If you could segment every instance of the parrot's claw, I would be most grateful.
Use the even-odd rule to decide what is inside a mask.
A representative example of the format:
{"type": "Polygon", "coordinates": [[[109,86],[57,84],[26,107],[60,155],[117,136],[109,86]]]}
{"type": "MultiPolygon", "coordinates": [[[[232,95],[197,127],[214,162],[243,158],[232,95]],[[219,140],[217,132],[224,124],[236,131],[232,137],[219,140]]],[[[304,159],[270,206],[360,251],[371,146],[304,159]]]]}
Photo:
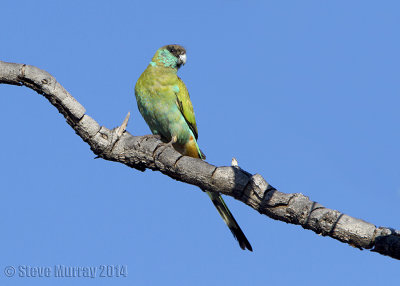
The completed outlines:
{"type": "Polygon", "coordinates": [[[163,142],[158,145],[159,148],[163,148],[162,149],[159,153],[162,153],[166,148],[171,147],[173,148],[173,144],[177,142],[177,137],[175,136],[173,136],[171,140],[167,143],[165,143],[163,142]]]}

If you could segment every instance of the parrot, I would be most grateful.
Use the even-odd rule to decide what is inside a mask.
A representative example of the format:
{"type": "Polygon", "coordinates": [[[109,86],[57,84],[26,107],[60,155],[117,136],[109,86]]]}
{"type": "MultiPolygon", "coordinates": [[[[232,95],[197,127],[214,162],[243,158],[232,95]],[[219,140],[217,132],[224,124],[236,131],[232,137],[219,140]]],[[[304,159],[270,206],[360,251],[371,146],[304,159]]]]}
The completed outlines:
{"type": "MultiPolygon", "coordinates": [[[[170,145],[177,151],[183,155],[204,160],[205,156],[199,147],[197,142],[198,136],[198,131],[196,123],[194,110],[190,99],[188,89],[177,73],[180,67],[186,63],[186,51],[184,47],[176,44],[170,44],[162,47],[158,49],[147,67],[136,82],[135,89],[135,95],[139,111],[153,134],[161,137],[166,145],[170,145]]],[[[203,190],[207,193],[216,208],[242,249],[252,251],[252,247],[219,193],[203,190]]]]}

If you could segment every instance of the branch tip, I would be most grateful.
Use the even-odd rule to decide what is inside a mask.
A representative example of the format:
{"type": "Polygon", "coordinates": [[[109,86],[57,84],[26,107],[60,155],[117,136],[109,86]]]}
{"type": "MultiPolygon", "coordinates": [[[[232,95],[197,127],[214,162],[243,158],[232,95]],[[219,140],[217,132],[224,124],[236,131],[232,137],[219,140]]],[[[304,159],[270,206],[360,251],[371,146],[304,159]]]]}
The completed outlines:
{"type": "Polygon", "coordinates": [[[121,125],[121,126],[118,127],[117,134],[117,135],[119,139],[125,131],[130,117],[130,112],[128,112],[124,120],[121,125]]]}

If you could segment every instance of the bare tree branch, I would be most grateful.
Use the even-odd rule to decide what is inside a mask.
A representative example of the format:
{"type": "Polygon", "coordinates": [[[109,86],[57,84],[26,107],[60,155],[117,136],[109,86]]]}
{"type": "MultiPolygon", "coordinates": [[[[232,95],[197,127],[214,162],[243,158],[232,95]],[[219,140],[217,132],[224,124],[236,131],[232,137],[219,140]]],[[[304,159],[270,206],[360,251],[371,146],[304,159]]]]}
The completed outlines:
{"type": "Polygon", "coordinates": [[[201,160],[181,155],[172,148],[159,148],[162,142],[155,136],[133,136],[125,131],[126,125],[129,118],[129,113],[121,126],[112,130],[100,125],[86,113],[85,108],[78,102],[47,72],[30,65],[0,62],[0,83],[13,85],[26,86],[45,96],[64,116],[67,122],[84,141],[88,143],[92,151],[101,158],[108,160],[122,163],[128,166],[142,171],[149,169],[160,172],[174,179],[194,185],[211,191],[220,192],[241,201],[259,212],[271,218],[293,224],[297,224],[318,234],[331,237],[360,249],[368,249],[400,260],[400,231],[384,227],[377,227],[370,223],[324,207],[300,193],[288,194],[280,192],[267,183],[260,174],[253,175],[243,170],[233,161],[233,166],[216,167],[201,160]]]}

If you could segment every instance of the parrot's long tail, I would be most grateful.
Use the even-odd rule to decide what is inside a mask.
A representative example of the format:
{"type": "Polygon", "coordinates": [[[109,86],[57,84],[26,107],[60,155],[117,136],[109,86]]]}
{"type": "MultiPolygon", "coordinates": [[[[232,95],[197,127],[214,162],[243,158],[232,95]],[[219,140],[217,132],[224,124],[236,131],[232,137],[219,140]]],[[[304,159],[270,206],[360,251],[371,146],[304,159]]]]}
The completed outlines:
{"type": "Polygon", "coordinates": [[[241,248],[244,250],[247,248],[250,251],[252,251],[252,248],[250,244],[245,235],[238,224],[228,208],[225,203],[222,197],[217,193],[206,191],[221,216],[229,228],[235,238],[238,242],[241,248]]]}
{"type": "MultiPolygon", "coordinates": [[[[225,222],[242,249],[245,250],[246,248],[250,251],[252,251],[252,247],[238,224],[219,193],[211,192],[204,190],[208,194],[212,201],[214,205],[225,222]]],[[[196,140],[194,139],[195,137],[192,132],[191,141],[190,139],[185,145],[182,151],[179,151],[184,155],[186,155],[204,160],[205,159],[205,155],[200,149],[198,145],[196,140]]]]}

